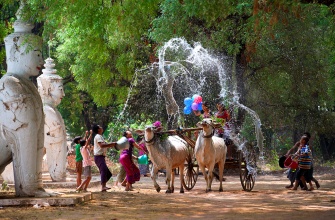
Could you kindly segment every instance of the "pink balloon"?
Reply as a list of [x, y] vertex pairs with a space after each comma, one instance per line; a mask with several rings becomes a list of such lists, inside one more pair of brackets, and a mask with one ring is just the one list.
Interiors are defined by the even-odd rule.
[[196, 98], [195, 96], [194, 103], [196, 103], [198, 104], [202, 102], [202, 97], [201, 96], [197, 96]]

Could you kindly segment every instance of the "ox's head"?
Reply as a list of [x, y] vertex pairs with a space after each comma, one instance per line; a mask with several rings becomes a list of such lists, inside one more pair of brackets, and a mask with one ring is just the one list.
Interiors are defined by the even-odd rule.
[[143, 136], [144, 134], [144, 138], [146, 142], [150, 142], [148, 141], [153, 140], [155, 132], [157, 132], [161, 131], [162, 127], [156, 127], [153, 125], [147, 125], [144, 130], [139, 130], [141, 129], [136, 130], [136, 132], [138, 135], [142, 135]]
[[203, 120], [197, 123], [197, 127], [201, 127], [203, 130], [204, 136], [208, 136], [213, 134], [214, 132], [215, 127], [213, 126], [215, 125], [212, 119], [210, 118], [204, 118]]

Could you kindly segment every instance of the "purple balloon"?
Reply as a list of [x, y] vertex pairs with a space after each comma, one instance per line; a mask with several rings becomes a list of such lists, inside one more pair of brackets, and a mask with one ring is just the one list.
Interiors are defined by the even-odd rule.
[[192, 103], [192, 107], [191, 105], [192, 110], [198, 110], [198, 104], [196, 103]]

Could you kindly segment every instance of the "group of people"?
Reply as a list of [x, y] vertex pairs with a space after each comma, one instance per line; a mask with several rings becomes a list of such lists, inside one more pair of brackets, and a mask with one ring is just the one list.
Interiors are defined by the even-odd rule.
[[211, 110], [210, 111], [209, 103], [205, 101], [205, 102], [202, 103], [202, 109], [201, 111], [197, 110], [194, 111], [194, 114], [197, 116], [204, 118], [210, 118], [214, 117], [217, 119], [221, 119], [223, 124], [223, 126], [222, 128], [217, 130], [216, 133], [217, 136], [224, 138], [224, 139], [229, 138], [229, 122], [231, 118], [231, 116], [228, 110], [222, 102], [217, 103], [216, 106], [217, 111], [213, 114]]
[[[94, 157], [94, 161], [99, 170], [101, 179], [101, 192], [104, 192], [112, 188], [106, 186], [109, 179], [113, 176], [107, 165], [105, 159], [107, 151], [107, 148], [113, 148], [121, 151], [119, 161], [121, 165], [119, 174], [118, 174], [115, 186], [120, 182], [122, 186], [125, 186], [125, 191], [129, 191], [133, 190], [132, 186], [135, 182], [140, 180], [141, 172], [132, 159], [137, 159], [137, 157], [133, 155], [133, 150], [135, 146], [141, 154], [147, 153], [144, 143], [140, 138], [137, 144], [130, 131], [125, 131], [122, 136], [126, 138], [129, 145], [127, 148], [121, 149], [118, 148], [118, 142], [107, 143], [102, 136], [103, 132], [103, 128], [95, 124], [90, 132], [86, 131], [85, 138], [79, 137], [74, 138], [76, 157], [77, 186], [76, 190], [77, 192], [86, 191], [91, 179], [92, 174], [91, 170], [92, 164], [90, 157], [90, 145], [93, 134], [94, 134], [94, 146], [93, 151]], [[81, 178], [82, 173], [86, 179], [82, 182]], [[148, 170], [146, 169], [143, 175], [146, 175]]]
[[[289, 189], [297, 190], [300, 185], [301, 189], [311, 191], [315, 189], [312, 182], [314, 182], [317, 188], [321, 187], [320, 186], [319, 182], [314, 178], [313, 173], [313, 158], [311, 146], [309, 145], [309, 141], [311, 137], [310, 132], [305, 132], [298, 142], [297, 141], [292, 148], [288, 150], [285, 156], [287, 158], [298, 164], [298, 167], [290, 167], [287, 176], [290, 180], [290, 184], [285, 187]], [[291, 155], [293, 151], [297, 151], [295, 153]], [[309, 188], [307, 185], [308, 182]]]

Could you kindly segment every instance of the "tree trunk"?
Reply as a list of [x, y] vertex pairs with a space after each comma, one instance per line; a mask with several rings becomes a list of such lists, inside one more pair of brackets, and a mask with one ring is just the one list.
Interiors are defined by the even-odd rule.
[[321, 134], [319, 135], [320, 145], [321, 151], [323, 159], [325, 160], [329, 160], [330, 158], [330, 156], [328, 150], [330, 143], [329, 145], [329, 141], [325, 134]]

